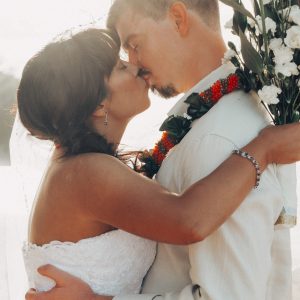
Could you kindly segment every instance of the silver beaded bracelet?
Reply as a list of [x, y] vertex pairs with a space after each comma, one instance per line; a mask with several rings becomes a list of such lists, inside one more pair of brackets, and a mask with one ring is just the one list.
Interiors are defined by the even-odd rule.
[[258, 188], [260, 182], [261, 174], [260, 168], [258, 163], [253, 156], [249, 155], [248, 153], [241, 150], [233, 150], [233, 152], [232, 153], [240, 156], [247, 159], [254, 165], [256, 172], [256, 182], [254, 187], [255, 189]]

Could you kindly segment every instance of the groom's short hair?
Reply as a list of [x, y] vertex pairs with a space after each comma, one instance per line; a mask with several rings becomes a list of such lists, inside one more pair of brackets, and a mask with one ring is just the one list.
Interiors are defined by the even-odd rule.
[[[114, 0], [110, 10], [109, 15], [107, 22], [107, 26], [110, 28], [115, 28], [116, 23], [124, 10], [128, 7], [148, 17], [150, 17], [156, 20], [159, 20], [165, 17], [168, 10], [171, 5], [178, 0], [119, 0]], [[219, 30], [220, 28], [220, 20], [218, 0], [179, 0], [181, 2], [185, 4], [188, 9], [194, 10], [209, 27]]]

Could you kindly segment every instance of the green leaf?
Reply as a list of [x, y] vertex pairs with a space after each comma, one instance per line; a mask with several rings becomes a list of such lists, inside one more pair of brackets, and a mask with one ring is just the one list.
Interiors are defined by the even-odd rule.
[[299, 0], [292, 0], [291, 3], [291, 5], [299, 5]]
[[241, 68], [241, 65], [239, 61], [236, 56], [235, 56], [230, 59], [232, 60], [230, 60], [233, 65], [238, 68]]
[[260, 8], [258, 3], [257, 0], [253, 0], [254, 10], [256, 16], [259, 15], [261, 15]]
[[236, 47], [233, 42], [229, 41], [228, 43], [228, 47], [237, 53], [237, 51]]
[[237, 11], [243, 15], [248, 17], [256, 21], [254, 17], [248, 10], [244, 8], [244, 6], [238, 3], [233, 0], [219, 0], [222, 2], [226, 5], [230, 6], [236, 11]]
[[269, 17], [270, 18], [277, 23], [280, 21], [278, 17], [278, 12], [272, 7], [268, 5], [265, 5], [264, 8], [265, 13], [265, 17]]
[[293, 61], [298, 65], [300, 65], [300, 50], [299, 49], [295, 49], [294, 56], [294, 57]]
[[242, 14], [237, 11], [234, 12], [233, 21], [233, 27], [236, 33], [239, 35], [239, 29], [241, 28], [243, 32], [245, 32], [247, 25], [247, 18], [246, 16]]
[[290, 81], [290, 77], [286, 77], [283, 81], [283, 84], [286, 89], [289, 89], [291, 79]]
[[180, 116], [176, 116], [172, 115], [167, 118], [161, 126], [159, 130], [162, 131], [166, 131], [170, 134], [177, 138], [177, 139], [181, 139], [189, 130], [191, 125], [191, 121], [185, 118]]
[[199, 100], [200, 100], [200, 95], [197, 93], [192, 93], [184, 102], [191, 105], [196, 108], [200, 108], [201, 106], [201, 104]]
[[263, 61], [261, 57], [257, 52], [252, 45], [248, 40], [245, 34], [244, 34], [241, 29], [239, 34], [241, 41], [241, 50], [242, 54], [245, 64], [249, 69], [255, 73], [260, 75], [262, 73], [263, 67]]
[[275, 75], [275, 67], [273, 65], [269, 64], [267, 67], [268, 72], [271, 76], [272, 77], [276, 76]]
[[296, 111], [293, 113], [292, 122], [299, 122], [300, 119], [300, 115], [298, 111]]

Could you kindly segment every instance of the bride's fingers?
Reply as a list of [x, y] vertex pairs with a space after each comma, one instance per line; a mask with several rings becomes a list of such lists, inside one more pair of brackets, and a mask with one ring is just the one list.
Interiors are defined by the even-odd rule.
[[29, 290], [28, 290], [25, 296], [25, 300], [35, 300], [36, 291], [35, 289], [31, 289]]
[[62, 300], [62, 297], [59, 297], [55, 291], [56, 290], [52, 290], [47, 292], [37, 292], [33, 289], [32, 289], [28, 291], [25, 296], [25, 300]]
[[73, 283], [78, 280], [77, 278], [64, 271], [61, 270], [52, 265], [45, 265], [38, 268], [38, 272], [42, 275], [48, 277], [52, 279], [56, 282], [56, 287], [62, 287]]

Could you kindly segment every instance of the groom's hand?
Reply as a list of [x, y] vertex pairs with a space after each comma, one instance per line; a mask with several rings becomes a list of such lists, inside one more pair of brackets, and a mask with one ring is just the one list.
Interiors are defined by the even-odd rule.
[[47, 266], [39, 267], [38, 272], [42, 275], [48, 277], [52, 279], [56, 282], [56, 286], [52, 290], [45, 292], [37, 292], [32, 289], [28, 291], [25, 297], [26, 300], [112, 300], [112, 297], [101, 296], [94, 294], [88, 284], [77, 278], [51, 265], [45, 265]]

